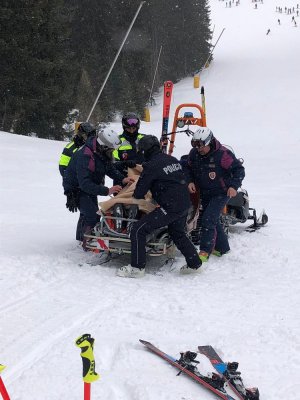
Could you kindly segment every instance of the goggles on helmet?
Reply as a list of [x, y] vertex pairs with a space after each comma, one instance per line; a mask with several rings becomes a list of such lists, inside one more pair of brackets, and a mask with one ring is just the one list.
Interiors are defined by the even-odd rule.
[[137, 126], [139, 122], [139, 120], [135, 118], [130, 118], [128, 119], [124, 122], [124, 123], [126, 127], [137, 127]]

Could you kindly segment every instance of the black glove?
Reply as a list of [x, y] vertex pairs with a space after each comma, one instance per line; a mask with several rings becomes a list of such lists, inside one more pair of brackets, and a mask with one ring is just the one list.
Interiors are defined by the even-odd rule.
[[79, 192], [77, 191], [70, 191], [72, 192], [65, 193], [67, 197], [66, 208], [68, 208], [70, 212], [77, 212], [79, 207]]
[[136, 162], [132, 160], [127, 160], [129, 161], [125, 161], [124, 163], [127, 168], [135, 168], [136, 166]]

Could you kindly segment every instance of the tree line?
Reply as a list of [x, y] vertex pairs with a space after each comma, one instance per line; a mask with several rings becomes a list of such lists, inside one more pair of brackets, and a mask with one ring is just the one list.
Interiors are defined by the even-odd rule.
[[[60, 140], [65, 136], [62, 127], [70, 110], [79, 109], [78, 120], [85, 120], [90, 110], [141, 0], [21, 0], [1, 1], [0, 10], [1, 19], [0, 30], [1, 71], [0, 90], [1, 95], [0, 110], [0, 125], [3, 130], [16, 133]], [[94, 123], [112, 120], [116, 114], [126, 111], [137, 111], [141, 116], [148, 99], [159, 51], [162, 45], [161, 57], [154, 88], [156, 91], [165, 80], [177, 81], [198, 71], [209, 55], [211, 35], [210, 22], [210, 12], [208, 0], [152, 0], [145, 2], [115, 66], [90, 120]]]

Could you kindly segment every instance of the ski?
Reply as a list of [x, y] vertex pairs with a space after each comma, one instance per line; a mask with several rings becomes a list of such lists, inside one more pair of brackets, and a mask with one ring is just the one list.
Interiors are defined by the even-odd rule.
[[241, 400], [259, 400], [259, 392], [258, 388], [245, 388], [244, 384], [241, 377], [241, 372], [237, 371], [238, 363], [236, 362], [225, 363], [220, 357], [211, 345], [206, 346], [198, 346], [199, 352], [207, 357], [210, 361], [213, 366], [219, 374], [221, 374], [234, 392], [239, 398]]
[[180, 359], [178, 360], [162, 351], [149, 342], [144, 340], [139, 341], [144, 345], [151, 351], [168, 362], [179, 370], [178, 376], [183, 372], [197, 382], [214, 393], [220, 398], [226, 400], [236, 400], [229, 395], [224, 387], [225, 381], [223, 377], [218, 374], [213, 373], [211, 377], [202, 375], [198, 370], [196, 366], [199, 362], [195, 360], [197, 353], [192, 352], [188, 351], [184, 353], [181, 353]]
[[168, 139], [167, 135], [168, 131], [169, 117], [171, 100], [173, 87], [173, 82], [171, 81], [167, 81], [165, 82], [164, 83], [164, 87], [163, 108], [162, 129], [161, 144], [163, 154], [167, 152], [168, 143]]

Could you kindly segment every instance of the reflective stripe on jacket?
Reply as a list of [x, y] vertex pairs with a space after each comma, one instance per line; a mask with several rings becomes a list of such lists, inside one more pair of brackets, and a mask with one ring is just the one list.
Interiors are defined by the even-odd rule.
[[62, 176], [63, 176], [65, 170], [69, 164], [71, 159], [74, 154], [78, 149], [75, 144], [74, 141], [72, 141], [65, 146], [59, 160], [59, 169]]
[[119, 149], [114, 150], [113, 155], [115, 160], [122, 161], [131, 160], [135, 158], [137, 152], [136, 149], [136, 145], [137, 145], [139, 141], [144, 135], [139, 133], [135, 142], [135, 146], [126, 139], [123, 135], [123, 134], [119, 136], [121, 143], [121, 145], [117, 148]]

